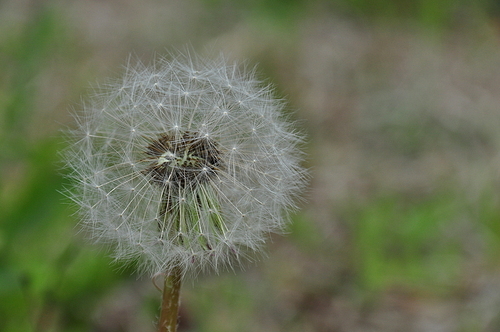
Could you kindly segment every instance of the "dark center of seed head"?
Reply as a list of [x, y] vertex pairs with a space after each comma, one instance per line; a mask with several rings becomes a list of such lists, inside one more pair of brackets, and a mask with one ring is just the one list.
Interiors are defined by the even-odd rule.
[[200, 137], [196, 132], [187, 132], [181, 135], [162, 134], [160, 137], [150, 142], [145, 151], [146, 155], [146, 161], [150, 162], [149, 166], [142, 172], [149, 176], [152, 182], [162, 186], [173, 185], [184, 187], [187, 185], [193, 186], [201, 182], [206, 181], [221, 167], [220, 152], [216, 143], [212, 140], [206, 137]]

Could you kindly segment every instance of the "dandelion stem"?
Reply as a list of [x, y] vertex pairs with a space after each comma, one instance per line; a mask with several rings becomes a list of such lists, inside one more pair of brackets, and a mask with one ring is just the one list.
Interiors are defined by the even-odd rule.
[[158, 326], [158, 332], [177, 332], [178, 315], [180, 300], [180, 293], [182, 274], [182, 269], [179, 267], [175, 267], [165, 278], [162, 299], [160, 318]]

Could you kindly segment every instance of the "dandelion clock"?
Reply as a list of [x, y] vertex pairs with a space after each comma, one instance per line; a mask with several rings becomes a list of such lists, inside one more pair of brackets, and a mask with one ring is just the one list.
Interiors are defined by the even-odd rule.
[[288, 222], [288, 211], [294, 208], [294, 201], [305, 185], [305, 172], [301, 165], [302, 154], [298, 147], [303, 139], [282, 112], [284, 103], [272, 97], [272, 89], [256, 79], [254, 72], [246, 72], [235, 64], [229, 64], [224, 57], [210, 60], [179, 55], [171, 59], [160, 59], [156, 64], [128, 66], [123, 78], [100, 87], [77, 117], [77, 128], [70, 133], [72, 143], [66, 157], [76, 184], [69, 196], [78, 204], [82, 223], [96, 242], [110, 245], [116, 260], [134, 262], [141, 273], [166, 276], [163, 289], [163, 300], [158, 331], [176, 331], [180, 281], [185, 274], [230, 267], [243, 257], [261, 249], [269, 233], [282, 231]]

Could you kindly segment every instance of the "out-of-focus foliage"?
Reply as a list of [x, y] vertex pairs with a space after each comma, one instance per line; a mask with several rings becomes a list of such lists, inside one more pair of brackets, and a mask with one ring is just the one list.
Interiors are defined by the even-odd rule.
[[116, 276], [109, 265], [109, 260], [82, 246], [75, 234], [75, 223], [71, 216], [71, 211], [60, 192], [63, 188], [61, 166], [58, 162], [58, 151], [63, 146], [59, 133], [48, 130], [57, 119], [40, 119], [40, 105], [44, 97], [40, 93], [43, 76], [67, 56], [73, 46], [58, 15], [47, 7], [35, 12], [28, 24], [15, 31], [2, 30], [0, 44], [0, 69], [2, 76], [0, 83], [0, 169], [1, 173], [0, 222], [0, 331], [41, 331], [58, 329], [68, 331], [88, 331], [90, 324], [87, 315], [103, 291], [116, 283]]

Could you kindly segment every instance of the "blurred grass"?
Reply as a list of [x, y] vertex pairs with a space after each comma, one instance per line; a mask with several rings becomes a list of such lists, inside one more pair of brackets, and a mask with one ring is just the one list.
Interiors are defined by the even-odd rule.
[[[334, 303], [332, 297], [355, 293], [371, 299], [394, 289], [402, 289], [437, 298], [450, 298], [461, 292], [470, 258], [488, 263], [484, 269], [497, 270], [500, 250], [500, 209], [497, 188], [484, 189], [477, 200], [469, 201], [456, 185], [447, 182], [431, 192], [404, 194], [396, 190], [340, 202], [326, 208], [340, 208], [334, 215], [341, 221], [339, 243], [334, 243], [328, 227], [313, 221], [308, 213], [295, 215], [289, 238], [274, 243], [271, 250], [283, 261], [272, 261], [260, 270], [250, 266], [246, 272], [209, 277], [200, 286], [186, 287], [186, 309], [182, 329], [186, 331], [244, 331], [265, 330], [267, 325], [270, 331], [307, 330], [323, 325], [314, 321], [328, 318], [313, 315]], [[131, 269], [118, 273], [105, 254], [82, 243], [72, 213], [73, 209], [60, 193], [65, 185], [58, 154], [66, 143], [59, 133], [43, 130], [46, 125], [40, 118], [41, 93], [40, 78], [51, 74], [59, 64], [78, 72], [86, 69], [77, 55], [81, 46], [74, 42], [77, 37], [63, 11], [49, 3], [29, 11], [29, 17], [20, 25], [0, 24], [0, 331], [119, 331], [120, 327], [106, 329], [96, 322], [95, 316], [115, 288], [130, 281]], [[301, 0], [285, 1], [260, 0], [256, 2], [242, 1], [233, 11], [249, 17], [252, 24], [274, 23], [281, 32], [315, 7], [341, 9], [344, 15], [378, 23], [392, 19], [412, 19], [428, 29], [450, 29], [463, 8], [472, 8], [483, 19], [493, 2], [464, 2], [462, 8], [453, 1], [371, 1], [365, 0], [315, 1], [311, 4]], [[427, 124], [404, 120], [387, 127], [381, 126], [373, 137], [388, 137], [393, 144], [383, 148], [403, 158], [412, 158], [433, 148], [437, 136], [428, 137]], [[71, 84], [62, 100], [71, 99], [82, 91], [81, 78], [75, 74], [61, 80], [60, 84]], [[159, 300], [155, 292], [144, 296], [146, 322], [154, 321]], [[204, 0], [204, 5], [214, 11], [233, 6], [227, 1]], [[66, 107], [51, 112], [51, 121], [57, 122]], [[476, 330], [482, 325], [463, 321], [464, 325]], [[273, 59], [264, 59], [264, 68], [272, 68]], [[317, 136], [312, 149], [322, 150]], [[471, 250], [465, 240], [469, 235], [475, 248]], [[297, 38], [291, 34], [282, 38]]]
[[43, 137], [30, 131], [38, 129], [43, 132], [49, 124], [38, 123], [38, 88], [36, 80], [61, 56], [70, 53], [71, 44], [61, 20], [56, 11], [48, 7], [34, 12], [31, 20], [19, 29], [8, 30], [4, 27], [0, 48], [0, 71], [2, 75], [0, 83], [0, 167], [1, 175], [0, 226], [0, 331], [7, 331], [89, 331], [88, 314], [102, 291], [117, 281], [117, 277], [109, 265], [109, 259], [81, 246], [75, 235], [75, 223], [70, 216], [71, 212], [60, 193], [64, 182], [58, 161], [58, 152], [63, 146], [60, 134], [54, 133]]
[[409, 202], [404, 197], [392, 195], [388, 197], [377, 198], [353, 212], [355, 219], [352, 225], [353, 232], [352, 253], [351, 259], [354, 264], [359, 285], [363, 289], [370, 291], [378, 291], [392, 287], [411, 285], [417, 289], [426, 290], [435, 294], [450, 295], [446, 293], [456, 280], [460, 270], [461, 256], [461, 248], [454, 238], [447, 237], [446, 231], [453, 227], [459, 212], [457, 198], [451, 193], [439, 193], [426, 198], [413, 199]]

